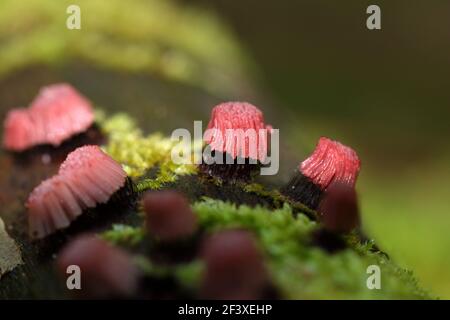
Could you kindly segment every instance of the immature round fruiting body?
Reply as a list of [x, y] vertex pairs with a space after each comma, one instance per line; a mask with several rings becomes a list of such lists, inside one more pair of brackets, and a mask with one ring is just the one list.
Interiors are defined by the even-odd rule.
[[194, 234], [197, 229], [197, 217], [192, 210], [187, 199], [180, 193], [173, 191], [159, 191], [155, 192], [149, 192], [144, 196], [143, 203], [144, 209], [146, 213], [146, 225], [150, 235], [164, 241], [173, 241], [186, 238]]
[[318, 210], [320, 214], [321, 220], [326, 230], [336, 233], [347, 233], [358, 227], [360, 224], [360, 218], [357, 199], [357, 195], [355, 189], [348, 185], [341, 183], [333, 183], [326, 191]]
[[[72, 275], [79, 271], [80, 275], [80, 287], [70, 291], [83, 298], [116, 298], [129, 297], [137, 291], [138, 287], [139, 273], [128, 253], [118, 248], [113, 247], [106, 242], [93, 235], [81, 235], [69, 243], [62, 251], [57, 259], [57, 267], [63, 279], [66, 280], [69, 275], [68, 268], [79, 268], [79, 270], [70, 270]], [[76, 286], [75, 280], [71, 285]]]
[[268, 283], [268, 279], [262, 253], [260, 251], [252, 234], [247, 231], [241, 230], [225, 230], [212, 235], [205, 240], [202, 254], [205, 264], [205, 272], [202, 284], [201, 293], [203, 298], [212, 299], [255, 299], [262, 298], [267, 287]]

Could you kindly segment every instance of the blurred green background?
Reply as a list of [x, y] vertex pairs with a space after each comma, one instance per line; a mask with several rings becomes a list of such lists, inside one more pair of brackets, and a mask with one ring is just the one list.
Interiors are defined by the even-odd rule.
[[[359, 152], [363, 167], [358, 185], [365, 228], [388, 253], [403, 266], [413, 269], [424, 286], [442, 298], [450, 298], [450, 142], [450, 92], [449, 87], [450, 65], [450, 1], [370, 1], [292, 0], [270, 1], [190, 0], [211, 8], [227, 19], [259, 67], [261, 84], [275, 97], [273, 104], [291, 122], [289, 132], [281, 130], [281, 134], [293, 149], [311, 150], [320, 135], [328, 135], [351, 145]], [[366, 27], [366, 7], [371, 4], [378, 4], [382, 11], [382, 31], [369, 31]]]

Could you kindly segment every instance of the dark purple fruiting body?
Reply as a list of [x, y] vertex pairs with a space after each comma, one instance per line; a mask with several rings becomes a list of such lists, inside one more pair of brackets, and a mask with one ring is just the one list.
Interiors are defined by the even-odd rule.
[[247, 231], [241, 230], [225, 230], [212, 235], [204, 240], [204, 246], [202, 252], [202, 256], [205, 263], [205, 273], [202, 281], [201, 294], [202, 298], [213, 299], [258, 299], [263, 297], [268, 284], [268, 279], [262, 253], [260, 251], [252, 234]]
[[132, 296], [138, 290], [139, 274], [137, 268], [133, 265], [131, 257], [123, 250], [111, 246], [107, 243], [93, 235], [82, 235], [69, 243], [62, 251], [57, 259], [57, 264], [58, 270], [62, 278], [66, 282], [68, 277], [76, 271], [72, 270], [68, 275], [68, 266], [75, 266], [80, 272], [81, 290], [71, 290], [71, 292], [82, 298], [94, 298], [98, 299], [111, 298], [124, 298]]
[[313, 244], [318, 246], [330, 253], [336, 252], [346, 248], [347, 244], [343, 236], [355, 229], [359, 228], [360, 224], [360, 218], [356, 192], [354, 188], [346, 184], [338, 182], [333, 182], [328, 188], [325, 193], [322, 201], [318, 209], [320, 221], [322, 223], [322, 227], [313, 232], [312, 237]]
[[146, 226], [151, 236], [153, 236], [163, 241], [173, 241], [189, 237], [194, 234], [197, 229], [197, 217], [192, 210], [188, 201], [183, 195], [175, 191], [158, 191], [154, 192], [148, 192], [144, 197], [143, 204], [146, 215]]
[[357, 200], [357, 197], [355, 189], [347, 185], [340, 183], [333, 183], [327, 190], [321, 203], [318, 210], [324, 227], [328, 231], [336, 233], [347, 233], [360, 226], [360, 218]]

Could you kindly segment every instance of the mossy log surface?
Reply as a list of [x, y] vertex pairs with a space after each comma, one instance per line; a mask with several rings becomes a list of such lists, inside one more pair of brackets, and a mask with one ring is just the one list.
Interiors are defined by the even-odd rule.
[[[289, 173], [302, 158], [281, 143], [280, 174], [248, 183], [219, 182], [199, 174], [194, 166], [178, 166], [171, 163], [168, 151], [172, 145], [168, 136], [174, 128], [193, 129], [193, 120], [207, 121], [212, 106], [225, 100], [250, 100], [256, 104], [266, 101], [249, 84], [242, 62], [245, 56], [224, 27], [213, 17], [189, 8], [182, 10], [168, 1], [128, 1], [135, 15], [123, 15], [122, 1], [91, 0], [79, 1], [87, 10], [85, 27], [92, 32], [89, 37], [74, 33], [68, 34], [62, 26], [67, 1], [39, 0], [27, 1], [27, 12], [33, 12], [37, 18], [24, 17], [20, 1], [6, 0], [0, 4], [0, 61], [0, 120], [13, 107], [26, 106], [42, 86], [58, 82], [68, 82], [93, 101], [98, 112], [96, 125], [86, 133], [72, 139], [59, 148], [39, 147], [20, 155], [0, 150], [0, 216], [8, 233], [18, 246], [23, 262], [11, 271], [0, 275], [0, 299], [69, 298], [71, 293], [65, 289], [65, 281], [56, 275], [54, 264], [62, 247], [79, 234], [89, 231], [130, 252], [145, 275], [136, 298], [197, 298], [202, 274], [202, 262], [198, 255], [199, 244], [207, 234], [226, 228], [245, 228], [254, 233], [264, 254], [272, 285], [263, 297], [287, 299], [384, 299], [395, 298], [418, 299], [431, 297], [418, 284], [410, 272], [399, 267], [358, 231], [343, 238], [344, 249], [330, 254], [327, 248], [314, 242], [314, 235], [321, 227], [315, 218], [315, 212], [297, 203], [290, 203], [276, 191], [287, 182]], [[24, 204], [30, 192], [43, 180], [55, 174], [68, 152], [85, 143], [98, 143], [114, 158], [122, 164], [135, 185], [133, 191], [124, 189], [117, 202], [100, 206], [85, 213], [67, 229], [40, 241], [30, 241], [27, 232], [27, 215]], [[148, 189], [177, 189], [189, 198], [200, 223], [200, 229], [191, 239], [169, 246], [163, 244], [142, 229], [144, 219], [139, 203], [141, 191]], [[382, 272], [382, 290], [369, 290], [366, 285], [368, 265], [379, 265]], [[284, 120], [279, 112], [261, 103], [267, 122], [279, 128]], [[109, 15], [117, 17], [111, 21], [101, 18]], [[173, 20], [179, 21], [179, 28], [175, 28]], [[22, 37], [10, 37], [19, 31]], [[150, 17], [143, 13], [154, 12]]]
[[[172, 165], [165, 152], [143, 153], [141, 162], [127, 161], [127, 134], [133, 134], [133, 145], [143, 145], [165, 151], [169, 140], [162, 135], [149, 138], [126, 115], [108, 116], [115, 111], [104, 107], [105, 101], [102, 105], [104, 111], [96, 126], [57, 149], [38, 147], [20, 156], [2, 151], [0, 157], [1, 169], [0, 180], [2, 210], [0, 215], [7, 227], [8, 232], [18, 245], [24, 262], [0, 279], [0, 298], [53, 298], [70, 297], [70, 292], [64, 288], [65, 281], [55, 274], [54, 263], [60, 249], [79, 233], [94, 232], [116, 245], [122, 246], [134, 254], [139, 265], [147, 276], [137, 297], [154, 298], [195, 298], [202, 272], [198, 251], [200, 241], [206, 234], [223, 228], [236, 227], [249, 229], [256, 234], [265, 253], [274, 288], [265, 297], [298, 299], [311, 298], [425, 298], [430, 297], [418, 286], [411, 273], [398, 267], [383, 254], [375, 249], [372, 242], [355, 233], [345, 237], [345, 249], [333, 254], [312, 242], [312, 234], [321, 227], [315, 220], [315, 213], [299, 204], [289, 203], [279, 194], [276, 187], [283, 181], [244, 183], [220, 182], [197, 173], [194, 167], [182, 169]], [[68, 229], [40, 241], [31, 242], [27, 234], [26, 210], [23, 205], [31, 190], [44, 179], [54, 174], [68, 152], [83, 143], [99, 143], [129, 170], [137, 189], [177, 189], [189, 197], [201, 223], [200, 231], [190, 240], [168, 248], [142, 230], [143, 218], [138, 201], [122, 201], [123, 207], [107, 204], [87, 212]], [[51, 70], [45, 67], [32, 68], [4, 81], [1, 86], [0, 98], [3, 114], [8, 96], [21, 101], [24, 88], [30, 88], [30, 97], [43, 84], [67, 79], [70, 69]], [[383, 274], [383, 290], [369, 290], [366, 286], [366, 268], [371, 264], [380, 264]], [[197, 107], [203, 103], [189, 107], [184, 101], [181, 105], [171, 104], [173, 115], [179, 107], [197, 111], [199, 119], [207, 119], [209, 109]], [[102, 77], [104, 73], [86, 66], [79, 79], [68, 79], [76, 85], [87, 78]], [[179, 116], [172, 116], [164, 124], [148, 123], [148, 133], [156, 130], [180, 121]], [[50, 155], [52, 162], [43, 164], [42, 155]], [[203, 92], [204, 106], [213, 100]], [[137, 111], [130, 108], [130, 112], [152, 112], [136, 107]], [[128, 198], [139, 197], [140, 193], [135, 190]], [[141, 165], [145, 171], [144, 176], [139, 174]], [[97, 101], [94, 91], [91, 100]], [[133, 87], [135, 78], [129, 77]], [[121, 79], [121, 87], [128, 86]], [[108, 80], [114, 79], [115, 75], [110, 74]], [[132, 104], [139, 106], [139, 100]]]

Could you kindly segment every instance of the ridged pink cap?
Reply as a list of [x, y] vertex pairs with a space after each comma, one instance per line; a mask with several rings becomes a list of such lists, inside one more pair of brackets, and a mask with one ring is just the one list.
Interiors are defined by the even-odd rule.
[[[208, 143], [213, 151], [226, 152], [234, 158], [238, 156], [245, 158], [250, 158], [263, 161], [267, 155], [268, 141], [268, 137], [272, 130], [271, 126], [265, 124], [263, 114], [258, 108], [251, 104], [244, 102], [227, 102], [218, 105], [213, 108], [210, 121], [208, 125], [209, 134], [205, 134], [204, 141]], [[240, 137], [238, 138], [245, 143], [239, 144], [234, 137]], [[250, 134], [245, 137], [245, 133]], [[231, 137], [230, 133], [235, 135]], [[260, 140], [259, 135], [262, 135]]]
[[42, 144], [50, 144], [54, 146], [58, 146], [65, 140], [88, 129], [94, 123], [94, 114], [90, 102], [79, 93], [71, 86], [67, 84], [54, 84], [41, 89], [38, 95], [31, 104], [28, 109], [16, 109], [9, 112], [5, 121], [3, 144], [6, 149], [17, 151], [22, 151], [31, 147]]
[[312, 155], [300, 164], [299, 169], [302, 174], [310, 179], [315, 184], [319, 186], [322, 190], [326, 190], [332, 182], [339, 182], [354, 187], [360, 170], [360, 161], [355, 151], [349, 147], [342, 144], [336, 141], [331, 140], [325, 137], [321, 137]]
[[125, 184], [126, 174], [121, 165], [108, 156], [97, 146], [83, 146], [71, 152], [61, 166], [57, 175], [44, 181], [34, 189], [30, 195], [26, 204], [28, 209], [29, 233], [32, 238], [42, 238], [60, 229], [66, 228], [74, 220], [87, 208], [92, 208], [101, 203], [106, 203], [113, 194]]

